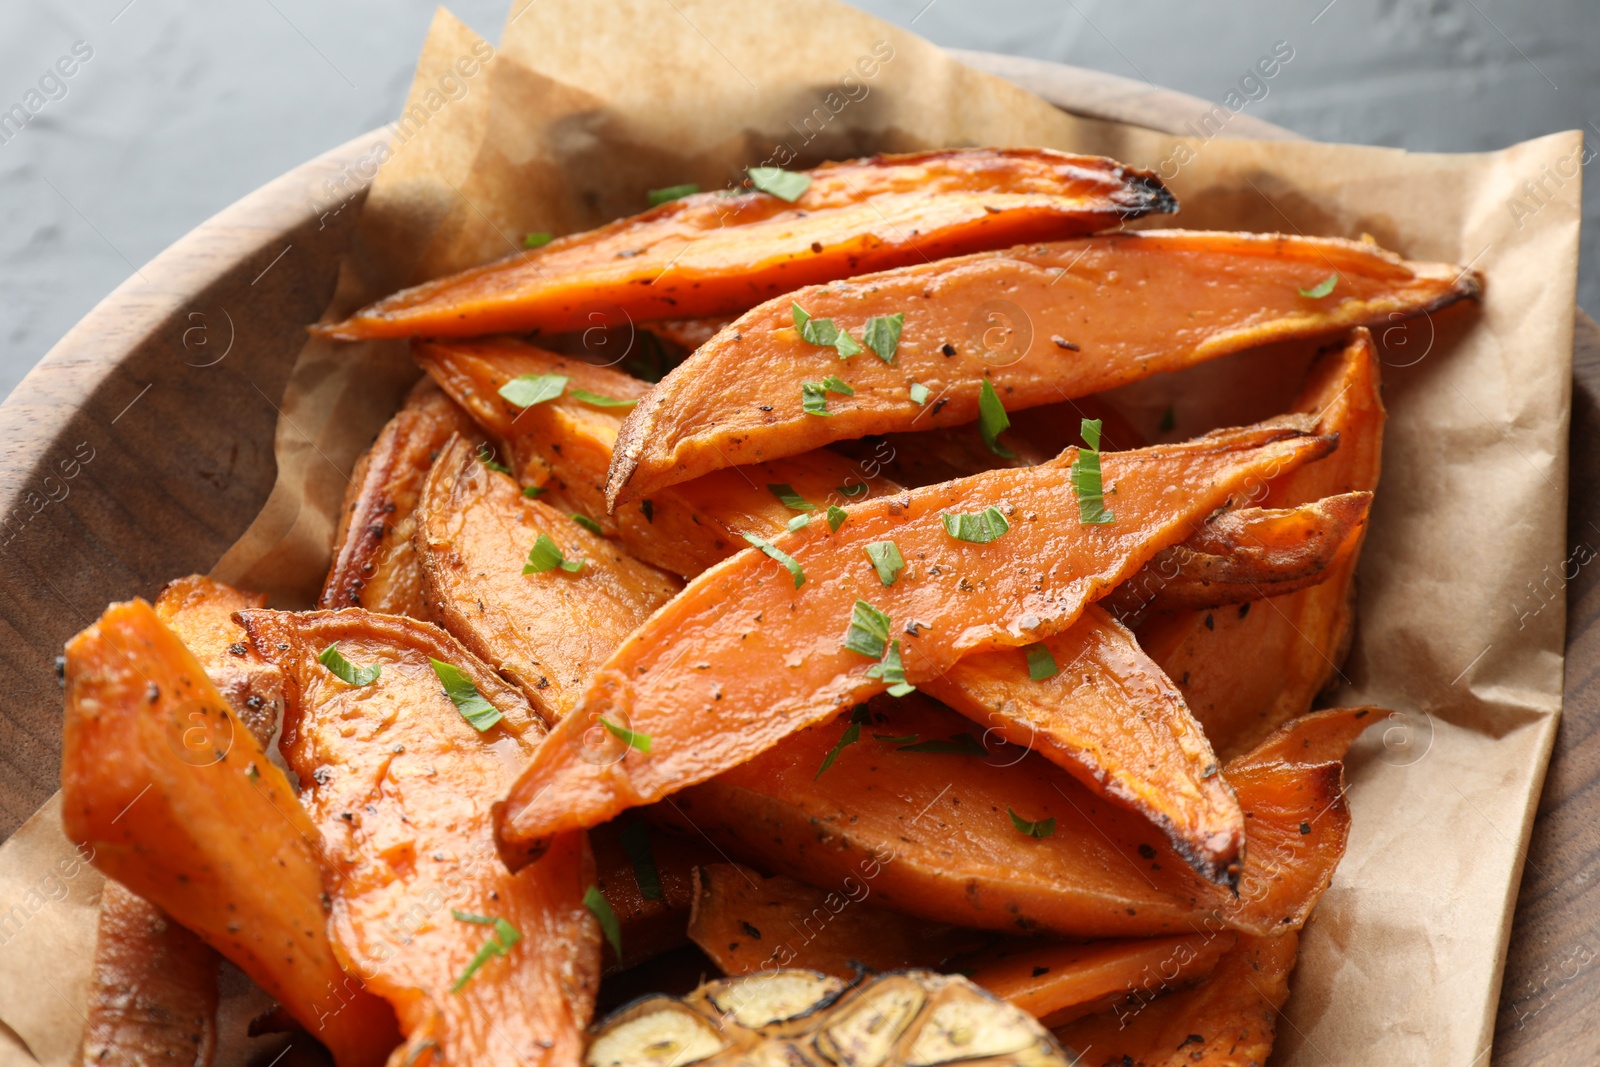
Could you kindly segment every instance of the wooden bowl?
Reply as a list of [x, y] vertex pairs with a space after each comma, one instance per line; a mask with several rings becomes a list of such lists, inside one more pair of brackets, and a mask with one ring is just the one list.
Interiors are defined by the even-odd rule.
[[[256, 516], [273, 485], [277, 404], [308, 324], [324, 311], [366, 187], [328, 215], [325, 179], [349, 180], [349, 167], [383, 134], [366, 134], [276, 179], [199, 226], [139, 270], [72, 329], [0, 405], [0, 628], [8, 684], [0, 694], [0, 833], [9, 834], [58, 788], [62, 700], [55, 662], [66, 639], [96, 618], [108, 601], [154, 595], [170, 577], [209, 570]], [[1582, 793], [1599, 776], [1600, 588], [1592, 567], [1571, 584], [1566, 708], [1530, 852], [1510, 950], [1495, 1051], [1500, 1064], [1566, 1063], [1585, 1041], [1584, 1009], [1600, 998], [1600, 944], [1589, 923], [1600, 911], [1600, 884], [1576, 877], [1600, 852], [1600, 835]], [[1173, 132], [1209, 103], [1126, 79], [1034, 60], [958, 51], [961, 60], [1012, 80], [1070, 112]], [[1571, 527], [1574, 543], [1600, 529], [1600, 478], [1581, 462], [1600, 448], [1600, 329], [1580, 314], [1572, 435]], [[1229, 136], [1278, 139], [1296, 135], [1246, 114], [1231, 122]]]

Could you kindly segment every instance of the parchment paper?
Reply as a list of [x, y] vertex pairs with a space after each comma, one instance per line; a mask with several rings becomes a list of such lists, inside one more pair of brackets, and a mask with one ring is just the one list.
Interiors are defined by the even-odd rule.
[[[751, 164], [799, 166], [876, 151], [947, 145], [1035, 145], [1103, 153], [1158, 170], [1182, 200], [1181, 226], [1373, 237], [1409, 257], [1470, 264], [1487, 279], [1483, 302], [1380, 330], [1389, 421], [1383, 476], [1360, 574], [1358, 628], [1337, 701], [1382, 704], [1396, 715], [1361, 741], [1348, 766], [1354, 828], [1346, 858], [1306, 933], [1274, 1059], [1278, 1064], [1482, 1063], [1492, 1032], [1506, 938], [1527, 838], [1560, 708], [1565, 607], [1559, 575], [1595, 551], [1564, 544], [1570, 367], [1579, 224], [1577, 181], [1527, 186], [1581, 151], [1580, 133], [1555, 134], [1496, 153], [1448, 156], [1308, 143], [1182, 139], [1067, 116], [1017, 88], [961, 66], [919, 38], [829, 0], [517, 0], [492, 61], [483, 42], [443, 10], [434, 21], [403, 120], [374, 183], [329, 318], [401, 286], [512, 251], [525, 231], [571, 232], [642, 209], [647, 189], [690, 181], [716, 189]], [[216, 576], [269, 592], [281, 606], [306, 606], [320, 583], [345, 474], [415, 374], [397, 343], [333, 347], [313, 340], [298, 358], [278, 432], [279, 483], [257, 522], [217, 566]], [[47, 1064], [63, 1063], [76, 1043], [93, 919], [90, 872], [63, 898], [31, 914], [23, 937], [0, 941], [0, 1018]], [[1240, 356], [1126, 391], [1117, 400], [1148, 428], [1171, 399], [1232, 396], [1232, 385], [1276, 375], [1287, 393], [1303, 352]], [[0, 851], [0, 913], [70, 852], [49, 805]]]

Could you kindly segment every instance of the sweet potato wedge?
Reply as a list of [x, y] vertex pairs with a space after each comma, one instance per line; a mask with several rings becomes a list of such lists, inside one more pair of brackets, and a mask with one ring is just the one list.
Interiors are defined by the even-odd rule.
[[205, 942], [113, 879], [106, 879], [101, 900], [94, 966], [89, 988], [81, 1058], [84, 1065], [127, 1063], [135, 1065], [176, 1064], [210, 1067], [215, 1052], [219, 957]]
[[1231, 931], [1211, 931], [1170, 937], [1080, 942], [1010, 942], [961, 961], [974, 983], [1034, 1014], [1047, 1026], [1054, 1027], [1133, 999], [1141, 1000], [1191, 985], [1209, 975], [1238, 937]]
[[[613, 508], [725, 466], [769, 461], [863, 435], [968, 423], [978, 418], [981, 383], [987, 380], [1010, 411], [1078, 397], [1273, 341], [1325, 335], [1436, 308], [1478, 293], [1477, 277], [1450, 265], [1407, 262], [1371, 244], [1334, 239], [1194, 231], [1149, 231], [1088, 238], [940, 261], [791, 293], [747, 312], [665, 377], [626, 418], [605, 490]], [[892, 363], [864, 350], [842, 363], [834, 349], [805, 342], [796, 326], [794, 305], [860, 338], [869, 317], [904, 314], [904, 325]], [[1029, 324], [1032, 344], [1022, 358], [995, 360], [968, 324], [973, 309], [1002, 295]], [[828, 393], [824, 417], [802, 407], [802, 384], [837, 374], [854, 390], [850, 396]], [[1338, 278], [1332, 294], [1319, 298], [1301, 294], [1331, 274]], [[927, 408], [911, 398], [913, 381], [938, 398]]]
[[[1138, 627], [1139, 642], [1177, 684], [1224, 760], [1253, 746], [1284, 720], [1303, 714], [1338, 671], [1353, 620], [1353, 578], [1365, 528], [1364, 524], [1329, 568], [1329, 577], [1319, 585], [1253, 606], [1250, 610], [1196, 611], [1153, 614]], [[1278, 477], [1260, 487], [1257, 503], [1277, 509], [1339, 494], [1374, 490], [1379, 478], [1385, 412], [1380, 394], [1378, 361], [1369, 334], [1362, 329], [1347, 345], [1323, 355], [1314, 366], [1295, 408], [1318, 418], [1318, 433], [1338, 433], [1341, 447], [1327, 460]], [[1262, 662], [1274, 664], [1273, 671], [1261, 671]]]
[[[812, 572], [806, 589], [776, 562], [753, 548], [706, 571], [637, 630], [591, 680], [577, 711], [560, 723], [511, 791], [498, 826], [503, 855], [512, 863], [532, 859], [551, 832], [590, 826], [743, 762], [805, 725], [821, 722], [892, 683], [867, 675], [875, 660], [841, 643], [852, 622], [852, 603], [864, 598], [897, 623], [885, 626], [904, 647], [904, 675], [914, 683], [935, 677], [966, 654], [1027, 644], [1066, 630], [1089, 603], [1132, 574], [1154, 553], [1187, 537], [1208, 514], [1267, 471], [1281, 473], [1326, 453], [1333, 443], [1283, 426], [1262, 426], [1212, 434], [1189, 443], [1104, 455], [1101, 470], [1118, 509], [1113, 525], [1081, 526], [1069, 469], [1074, 452], [1039, 468], [992, 472], [853, 506], [837, 532], [821, 521], [774, 539], [773, 547]], [[1012, 514], [1004, 538], [990, 545], [958, 539], [947, 532], [943, 519], [1002, 506]], [[877, 578], [863, 546], [892, 538], [909, 566], [888, 589]]]
[[596, 883], [618, 919], [622, 952], [620, 960], [607, 942], [603, 947], [602, 961], [607, 975], [627, 969], [667, 951], [688, 944], [687, 928], [694, 897], [694, 870], [700, 865], [719, 862], [722, 857], [700, 838], [681, 835], [653, 826], [648, 818], [634, 812], [589, 833], [596, 866]]
[[94, 846], [96, 867], [182, 922], [247, 973], [331, 1052], [340, 1067], [377, 1067], [399, 1040], [391, 1008], [342, 970], [329, 941], [316, 832], [286, 778], [236, 720], [195, 659], [143, 600], [114, 604], [66, 647], [67, 692], [62, 774], [64, 830], [73, 841]]
[[[588, 403], [573, 394], [578, 389], [617, 400], [643, 396], [646, 384], [607, 367], [597, 367], [508, 338], [475, 342], [418, 342], [413, 345], [414, 358], [492, 435], [505, 441], [512, 469], [524, 485], [536, 488], [540, 500], [563, 512], [584, 514], [641, 560], [689, 578], [747, 546], [741, 533], [780, 530], [795, 514], [767, 487], [784, 484], [817, 506], [882, 495], [899, 487], [843, 457], [824, 451], [746, 468], [728, 469], [607, 514], [602, 490], [622, 417], [617, 410]], [[521, 410], [497, 394], [515, 376], [548, 374], [569, 377], [569, 387], [557, 398]]]
[[809, 172], [810, 185], [792, 201], [758, 191], [693, 194], [585, 233], [560, 238], [542, 247], [395, 294], [318, 333], [343, 340], [426, 335], [458, 337], [507, 332], [582, 330], [602, 321], [664, 319], [737, 313], [799, 286], [936, 258], [1030, 241], [1088, 233], [1149, 213], [1176, 211], [1176, 202], [1154, 176], [1108, 160], [1030, 148], [1006, 149], [946, 149], [826, 164]]
[[192, 575], [167, 583], [153, 605], [157, 617], [192, 653], [236, 717], [264, 750], [270, 743], [283, 708], [283, 679], [281, 670], [258, 655], [250, 646], [243, 628], [232, 618], [236, 611], [265, 606], [266, 596], [244, 592], [204, 576]]
[[991, 935], [926, 921], [868, 903], [871, 883], [849, 876], [831, 890], [823, 890], [782, 875], [767, 877], [743, 865], [720, 863], [702, 866], [695, 871], [695, 897], [687, 934], [725, 974], [730, 976], [797, 967], [855, 981], [866, 973], [913, 968], [937, 969], [947, 960], [994, 940]]
[[[416, 544], [432, 614], [460, 641], [522, 690], [552, 725], [569, 713], [594, 670], [612, 654], [621, 638], [680, 589], [678, 580], [627, 556], [612, 542], [587, 530], [539, 500], [524, 498], [509, 477], [487, 469], [459, 438], [445, 448], [428, 479], [416, 516]], [[574, 573], [559, 565], [537, 573], [524, 573], [523, 563], [542, 537], [554, 543], [567, 565], [582, 560]]]
[[323, 608], [363, 607], [373, 611], [427, 618], [418, 566], [412, 551], [413, 514], [425, 476], [441, 447], [457, 433], [479, 445], [481, 437], [467, 414], [427, 377], [416, 385], [353, 470], [333, 543], [333, 562], [317, 604]]
[[[577, 1067], [598, 982], [599, 926], [582, 901], [594, 869], [584, 834], [567, 834], [555, 843], [547, 862], [513, 876], [495, 858], [488, 804], [508, 787], [515, 768], [545, 735], [542, 723], [524, 698], [437, 628], [416, 620], [347, 609], [335, 612], [245, 611], [240, 617], [257, 649], [284, 669], [288, 682], [283, 752], [306, 786], [302, 796], [332, 872], [329, 928], [346, 965], [393, 1005], [407, 1040], [404, 1059], [409, 1063], [544, 1064]], [[331, 646], [357, 667], [381, 667], [376, 677], [354, 685], [323, 664], [318, 654]], [[450, 664], [474, 689], [448, 695], [434, 664]]]

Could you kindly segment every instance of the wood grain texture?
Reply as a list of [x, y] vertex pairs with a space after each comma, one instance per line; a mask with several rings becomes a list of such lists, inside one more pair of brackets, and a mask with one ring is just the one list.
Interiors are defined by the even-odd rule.
[[[108, 600], [154, 594], [172, 576], [207, 570], [255, 517], [273, 484], [275, 408], [307, 324], [323, 311], [365, 189], [349, 169], [375, 138], [367, 134], [265, 185], [184, 237], [113, 292], [52, 349], [0, 407], [0, 664], [10, 682], [0, 694], [0, 833], [9, 834], [58, 787], [61, 695], [52, 663], [65, 640], [95, 617]], [[1532, 839], [1511, 939], [1493, 1061], [1514, 1066], [1600, 1062], [1600, 824], [1600, 567], [1584, 567], [1570, 584], [1566, 709]], [[1126, 79], [1035, 60], [958, 51], [957, 58], [1016, 82], [1073, 113], [1178, 132], [1212, 103]], [[1600, 329], [1580, 314], [1575, 368], [1569, 544], [1600, 550], [1600, 470], [1584, 461], [1600, 452]], [[1294, 140], [1296, 134], [1240, 114], [1230, 121], [1229, 136]], [[318, 215], [331, 181], [352, 193], [338, 214]]]

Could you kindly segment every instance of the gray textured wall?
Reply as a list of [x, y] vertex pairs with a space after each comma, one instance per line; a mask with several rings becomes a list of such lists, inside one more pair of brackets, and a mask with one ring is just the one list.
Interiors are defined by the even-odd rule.
[[[0, 8], [0, 112], [18, 102], [80, 40], [92, 51], [25, 129], [0, 145], [0, 392], [7, 393], [56, 339], [132, 270], [209, 215], [288, 168], [394, 116], [431, 14], [433, 0], [6, 0]], [[1437, 150], [1485, 150], [1561, 129], [1585, 128], [1600, 148], [1600, 4], [1593, 0], [1249, 0], [1182, 4], [1169, 0], [866, 0], [860, 6], [944, 44], [1047, 58], [1144, 79], [1216, 101], [1276, 39], [1291, 41], [1297, 57], [1251, 112], [1315, 138]], [[1599, 199], [1589, 206], [1581, 303], [1600, 313]], [[455, 0], [452, 9], [491, 40], [496, 37], [508, 0]]]

